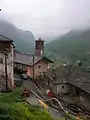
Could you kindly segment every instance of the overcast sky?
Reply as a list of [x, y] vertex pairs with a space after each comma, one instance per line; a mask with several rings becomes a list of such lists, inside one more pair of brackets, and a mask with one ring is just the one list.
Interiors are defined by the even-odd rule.
[[2, 16], [7, 19], [13, 23], [18, 27], [23, 29], [32, 31], [35, 35], [36, 36], [43, 36], [41, 35], [48, 36], [54, 36], [59, 35], [72, 29], [88, 27], [90, 26], [90, 0], [0, 0], [0, 6], [2, 10], [2, 11], [0, 14], [1, 18]]

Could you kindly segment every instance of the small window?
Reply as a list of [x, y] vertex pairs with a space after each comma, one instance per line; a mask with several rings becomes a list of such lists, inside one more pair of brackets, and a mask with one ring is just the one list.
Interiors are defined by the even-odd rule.
[[0, 58], [0, 63], [3, 63], [3, 58]]
[[25, 65], [22, 64], [22, 69], [25, 69]]
[[16, 65], [20, 68], [21, 68], [21, 64]]
[[64, 88], [64, 86], [61, 87]]
[[37, 67], [40, 68], [41, 68], [41, 66]]

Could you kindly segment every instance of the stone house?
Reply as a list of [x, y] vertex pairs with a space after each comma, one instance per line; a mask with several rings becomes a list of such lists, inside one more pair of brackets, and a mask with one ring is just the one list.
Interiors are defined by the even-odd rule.
[[34, 74], [34, 78], [36, 78], [40, 75], [47, 72], [50, 67], [50, 63], [53, 63], [51, 60], [45, 57], [44, 56], [44, 42], [40, 37], [39, 39], [35, 41], [35, 54], [33, 55], [25, 54], [21, 54], [23, 53], [17, 52], [15, 53], [14, 62], [14, 68], [17, 68], [22, 70], [27, 71], [27, 74], [32, 77], [33, 77]]
[[35, 78], [40, 75], [47, 72], [50, 67], [50, 65], [49, 67], [50, 63], [54, 63], [52, 61], [45, 57], [34, 56], [34, 62], [33, 60], [33, 56], [32, 56], [25, 54], [19, 53], [15, 53], [14, 64], [14, 68], [21, 69], [21, 70], [26, 71], [27, 74], [31, 77], [33, 77], [33, 70], [34, 72], [34, 76]]
[[59, 70], [61, 71], [55, 70], [50, 70], [46, 73], [43, 75], [41, 77], [40, 75], [38, 79], [42, 80], [39, 82], [41, 86], [45, 87], [46, 88], [51, 88], [53, 92], [53, 93], [58, 95], [59, 94], [67, 94], [69, 90], [68, 87], [66, 80], [66, 76], [64, 75], [67, 73], [64, 73], [68, 71], [63, 71], [66, 69], [62, 69], [65, 67], [63, 67]]
[[62, 66], [58, 68], [54, 71], [50, 71], [42, 76], [42, 78], [40, 84], [42, 87], [43, 85], [43, 88], [47, 89], [51, 88], [54, 95], [62, 97], [60, 96], [67, 96], [65, 95], [69, 96], [70, 94], [70, 97], [76, 97], [78, 100], [79, 101], [85, 104], [85, 105], [90, 107], [90, 72], [83, 68], [83, 67], [72, 66], [68, 65], [70, 66]]
[[9, 88], [15, 87], [14, 86], [14, 80], [13, 65], [13, 57], [14, 45], [12, 40], [8, 38], [1, 35], [0, 36], [0, 89], [2, 89], [4, 83], [5, 84], [6, 84], [5, 79], [5, 50], [7, 53], [7, 59], [6, 57], [7, 61], [6, 59], [7, 63], [7, 72], [8, 84]]

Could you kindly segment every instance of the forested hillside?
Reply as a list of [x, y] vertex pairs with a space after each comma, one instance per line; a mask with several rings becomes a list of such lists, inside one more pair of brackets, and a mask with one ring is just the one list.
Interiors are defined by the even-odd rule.
[[10, 38], [11, 39], [15, 42], [16, 49], [23, 52], [31, 52], [32, 48], [33, 50], [34, 44], [35, 39], [33, 34], [29, 31], [24, 31], [15, 27], [14, 25], [5, 21], [0, 21], [0, 35], [3, 35]]
[[77, 59], [81, 58], [81, 59], [85, 58], [86, 59], [87, 54], [89, 57], [90, 49], [90, 30], [84, 30], [82, 31], [78, 30], [76, 31], [72, 31], [61, 37], [47, 44], [46, 45], [47, 49], [52, 52], [56, 54], [58, 54], [58, 56], [65, 57], [67, 56], [68, 57], [72, 59]]

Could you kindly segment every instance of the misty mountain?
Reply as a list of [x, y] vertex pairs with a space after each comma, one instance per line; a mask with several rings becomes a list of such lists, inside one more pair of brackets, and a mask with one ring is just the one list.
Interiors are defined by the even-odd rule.
[[57, 39], [48, 43], [47, 45], [46, 43], [46, 49], [47, 47], [48, 51], [52, 52], [58, 55], [59, 56], [64, 57], [68, 57], [74, 60], [76, 59], [80, 59], [78, 58], [83, 59], [81, 58], [86, 59], [87, 54], [90, 53], [90, 29], [86, 30], [79, 30], [71, 31], [61, 37], [60, 37]]
[[45, 39], [45, 44], [52, 41], [56, 39], [58, 37], [51, 35], [53, 36], [46, 35], [42, 36], [44, 35], [41, 36], [44, 41]]
[[4, 21], [0, 21], [0, 35], [3, 35], [11, 39], [15, 42], [15, 45], [16, 49], [22, 52], [32, 52], [32, 50], [34, 46], [35, 39], [33, 34], [29, 31], [24, 31], [15, 27], [14, 25], [8, 22]]

